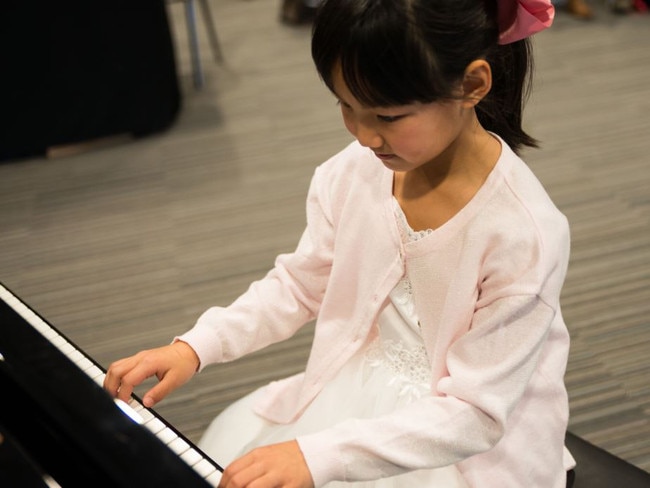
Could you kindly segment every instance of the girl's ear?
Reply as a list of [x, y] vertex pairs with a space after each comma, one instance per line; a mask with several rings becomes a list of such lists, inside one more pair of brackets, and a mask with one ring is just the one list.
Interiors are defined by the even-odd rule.
[[492, 82], [492, 76], [490, 64], [486, 60], [478, 59], [471, 62], [466, 68], [462, 82], [463, 100], [467, 108], [474, 107], [487, 95], [491, 88]]

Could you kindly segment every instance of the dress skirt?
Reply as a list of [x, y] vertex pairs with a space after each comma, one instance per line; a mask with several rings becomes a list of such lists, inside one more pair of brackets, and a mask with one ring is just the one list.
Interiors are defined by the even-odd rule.
[[[349, 418], [371, 418], [387, 414], [399, 407], [430, 393], [430, 370], [416, 318], [414, 317], [408, 280], [404, 279], [391, 294], [391, 301], [380, 315], [377, 325], [378, 331], [376, 338], [349, 360], [332, 381], [328, 383], [297, 420], [289, 424], [276, 424], [260, 417], [252, 409], [256, 396], [262, 394], [262, 387], [229, 406], [212, 422], [199, 443], [200, 448], [224, 467], [237, 458], [255, 447], [289, 440], [325, 429]], [[455, 465], [434, 469], [418, 470], [379, 480], [347, 482], [334, 481], [326, 484], [326, 488], [350, 487], [359, 488], [390, 488], [421, 487], [466, 488], [466, 484]]]

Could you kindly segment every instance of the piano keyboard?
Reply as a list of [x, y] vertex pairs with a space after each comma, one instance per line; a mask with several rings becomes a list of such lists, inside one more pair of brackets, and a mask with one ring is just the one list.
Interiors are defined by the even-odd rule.
[[[133, 396], [126, 406], [117, 404], [125, 413], [150, 431], [173, 452], [195, 470], [209, 485], [216, 487], [221, 477], [222, 468], [199, 450], [188, 440], [172, 427], [152, 410], [145, 407], [137, 397]], [[0, 283], [0, 298], [52, 344], [67, 356], [70, 360], [99, 385], [103, 387], [105, 372], [101, 367], [76, 347], [63, 335], [46, 322], [29, 307]]]

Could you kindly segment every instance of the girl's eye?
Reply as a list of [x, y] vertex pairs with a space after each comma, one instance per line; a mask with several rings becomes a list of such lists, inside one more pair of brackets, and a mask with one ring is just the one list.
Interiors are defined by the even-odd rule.
[[391, 123], [396, 121], [402, 118], [404, 116], [402, 115], [391, 116], [387, 115], [377, 115], [378, 119], [384, 122]]

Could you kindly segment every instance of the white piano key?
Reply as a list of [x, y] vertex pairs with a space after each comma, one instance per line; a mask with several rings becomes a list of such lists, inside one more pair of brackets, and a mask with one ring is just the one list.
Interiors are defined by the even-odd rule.
[[148, 421], [144, 421], [143, 425], [153, 433], [156, 434], [163, 430], [166, 426], [165, 424], [156, 417], [153, 417], [152, 419]]
[[62, 352], [68, 357], [76, 350], [74, 346], [68, 342], [63, 338], [64, 342], [60, 344], [59, 348], [61, 352]]
[[213, 487], [218, 487], [218, 485], [221, 479], [222, 475], [221, 471], [216, 470], [215, 471], [206, 477], [205, 480]]
[[66, 339], [62, 336], [58, 334], [49, 338], [51, 343], [60, 349], [63, 345], [67, 344], [67, 343]]
[[175, 439], [179, 437], [178, 436], [173, 430], [169, 428], [166, 428], [161, 431], [156, 434], [156, 435], [163, 443], [167, 445]]
[[40, 325], [40, 327], [35, 327], [41, 334], [49, 340], [50, 340], [55, 337], [58, 337], [59, 335], [56, 331], [48, 327], [44, 327], [46, 325], [40, 322], [36, 325]]
[[79, 367], [81, 369], [85, 372], [90, 376], [90, 373], [92, 368], [96, 368], [95, 364], [89, 359], [82, 354], [84, 353], [80, 353], [81, 357], [80, 358], [76, 363]]
[[144, 407], [136, 398], [132, 397], [127, 403], [137, 412], [139, 412], [144, 409]]
[[198, 474], [205, 478], [216, 470], [213, 464], [212, 464], [203, 457], [200, 461], [193, 465], [193, 467]]
[[93, 364], [85, 373], [93, 379], [95, 379], [99, 377], [104, 378], [105, 374], [100, 368]]
[[198, 462], [202, 459], [202, 457], [199, 452], [192, 448], [184, 452], [180, 457], [184, 460], [191, 466], [192, 466]]
[[79, 351], [77, 349], [73, 349], [68, 355], [68, 357], [71, 361], [77, 365], [83, 370], [84, 369], [79, 366], [79, 364], [85, 360], [86, 360], [85, 356]]
[[190, 449], [190, 445], [185, 440], [180, 437], [178, 437], [168, 444], [168, 447], [175, 453], [180, 456], [181, 454]]
[[142, 417], [125, 402], [121, 400], [116, 398], [114, 401], [117, 406], [130, 418], [139, 424], [143, 423]]
[[48, 488], [63, 488], [59, 485], [57, 481], [49, 475], [44, 475], [42, 479], [45, 484]]
[[143, 418], [145, 422], [145, 423], [149, 421], [154, 418], [154, 415], [148, 409], [144, 408], [140, 413], [139, 411], [140, 414]]

